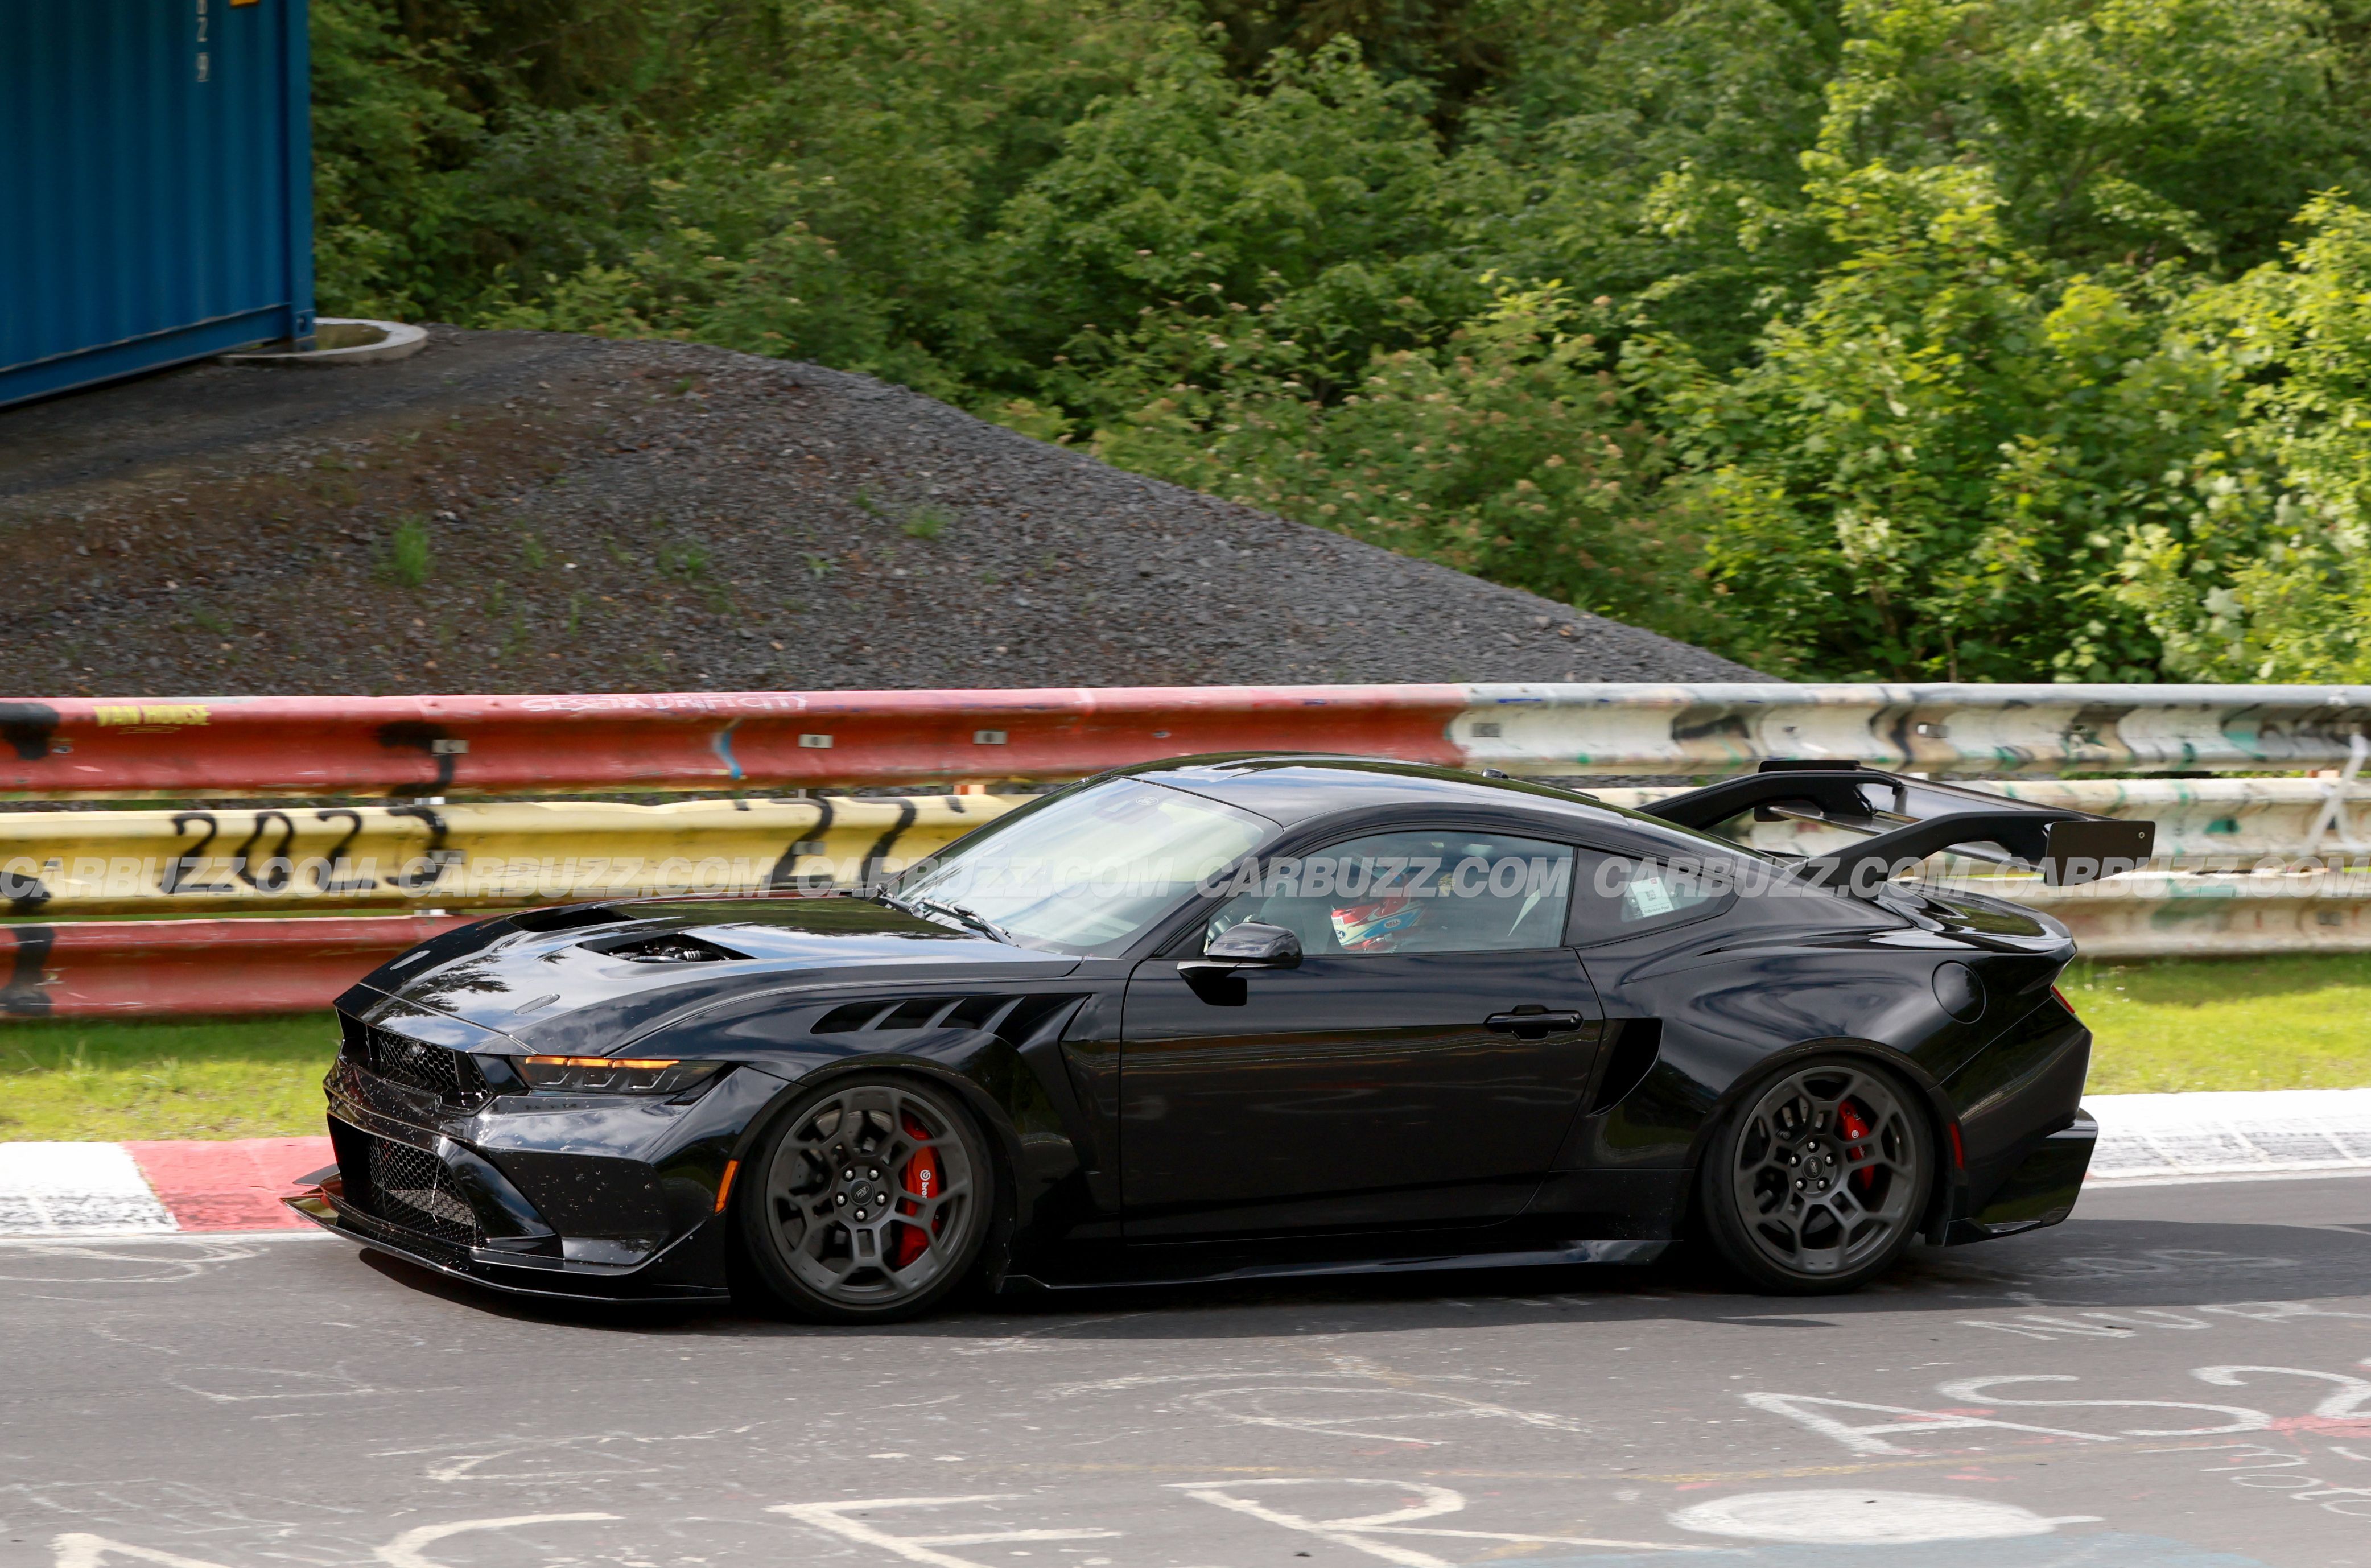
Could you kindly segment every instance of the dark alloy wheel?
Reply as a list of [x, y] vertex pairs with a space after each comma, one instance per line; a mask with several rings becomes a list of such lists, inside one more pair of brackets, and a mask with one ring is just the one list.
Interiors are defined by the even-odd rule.
[[1914, 1240], [1933, 1178], [1933, 1142], [1926, 1116], [1898, 1078], [1857, 1059], [1826, 1058], [1796, 1065], [1741, 1101], [1718, 1131], [1702, 1171], [1703, 1207], [1713, 1244], [1724, 1262], [1755, 1287], [1784, 1293], [1832, 1293], [1854, 1289], [1891, 1265]]
[[761, 1278], [784, 1303], [804, 1316], [836, 1321], [883, 1321], [916, 1315], [950, 1295], [972, 1271], [987, 1234], [993, 1198], [993, 1169], [983, 1136], [952, 1093], [922, 1082], [885, 1075], [836, 1081], [779, 1121], [750, 1159], [752, 1181], [736, 1205], [747, 1251]]

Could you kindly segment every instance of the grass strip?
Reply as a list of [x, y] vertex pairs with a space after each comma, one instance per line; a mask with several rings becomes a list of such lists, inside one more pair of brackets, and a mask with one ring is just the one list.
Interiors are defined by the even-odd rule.
[[2061, 988], [2096, 1035], [2089, 1091], [2106, 1093], [2371, 1087], [2371, 954], [2296, 954], [2260, 957], [2080, 963], [2069, 969]]
[[229, 1138], [316, 1135], [325, 1131], [321, 1080], [336, 1053], [339, 1035], [333, 1014], [322, 1012], [240, 1019], [90, 1020], [77, 1019], [14, 1020], [0, 1024], [0, 1141]]

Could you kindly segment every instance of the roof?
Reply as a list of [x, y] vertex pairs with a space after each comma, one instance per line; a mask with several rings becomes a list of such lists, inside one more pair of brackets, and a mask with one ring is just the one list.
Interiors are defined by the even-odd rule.
[[1442, 767], [1388, 759], [1304, 754], [1240, 753], [1175, 758], [1118, 769], [1106, 777], [1129, 777], [1191, 791], [1248, 810], [1288, 827], [1312, 818], [1364, 807], [1458, 805], [1562, 816], [1599, 824], [1632, 822], [1631, 814], [1565, 789], [1502, 777], [1486, 777]]

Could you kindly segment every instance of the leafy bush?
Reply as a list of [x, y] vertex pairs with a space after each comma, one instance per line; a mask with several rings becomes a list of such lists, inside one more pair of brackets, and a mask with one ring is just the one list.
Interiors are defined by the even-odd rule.
[[1098, 384], [1100, 394], [1126, 406], [1093, 433], [1095, 450], [1109, 460], [1461, 570], [1521, 584], [1585, 609], [1710, 636], [1714, 632], [1687, 536], [1671, 528], [1658, 490], [1669, 468], [1667, 439], [1637, 415], [1636, 395], [1613, 375], [1602, 335], [1607, 303], [1576, 308], [1554, 284], [1525, 292], [1503, 286], [1489, 307], [1435, 351], [1377, 349], [1340, 398], [1320, 397], [1324, 357], [1270, 324], [1274, 317], [1221, 302], [1160, 313], [1115, 348], [1114, 363], [1134, 373], [1154, 365], [1179, 378], [1166, 386], [1139, 384], [1124, 398], [1118, 374]]

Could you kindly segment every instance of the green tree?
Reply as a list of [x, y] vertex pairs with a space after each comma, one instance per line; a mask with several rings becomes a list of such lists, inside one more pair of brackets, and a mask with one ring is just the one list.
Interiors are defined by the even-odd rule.
[[2288, 247], [2289, 258], [2195, 298], [2182, 318], [2183, 330], [2250, 376], [2238, 416], [2182, 476], [2191, 502], [2182, 525], [2154, 524], [2133, 529], [2121, 597], [2142, 610], [2165, 643], [2172, 673], [2194, 679], [2285, 682], [2371, 680], [2371, 213], [2333, 195], [2316, 200], [2302, 215], [2310, 236]]
[[1822, 168], [1813, 200], [1848, 259], [1822, 275], [1806, 306], [1768, 328], [1756, 363], [1726, 380], [1698, 372], [1674, 345], [1645, 342], [1630, 366], [1683, 420], [1716, 594], [1751, 630], [1730, 643], [1786, 669], [1854, 678], [2153, 679], [2159, 649], [2148, 625], [2112, 592], [2127, 533], [2167, 513], [2166, 469], [2185, 458], [2228, 386], [2225, 363], [2159, 340], [2161, 315], [2146, 285], [2096, 277], [2058, 278], [2003, 232], [2000, 196], [1984, 169], [1944, 166], [1904, 171], [1877, 166], [1848, 171]]
[[1425, 116], [1429, 97], [1418, 83], [1387, 83], [1363, 64], [1351, 42], [1340, 39], [1308, 56], [1278, 52], [1254, 83], [1230, 78], [1209, 38], [1172, 29], [1129, 92], [1100, 99], [1065, 135], [1062, 150], [1002, 211], [999, 238], [1012, 317], [1007, 341], [1036, 372], [1035, 385], [1067, 405], [1092, 413], [1106, 402], [1079, 363], [1109, 360], [1108, 345], [1145, 317], [1207, 296], [1265, 301], [1278, 327], [1299, 340], [1313, 373], [1355, 376], [1372, 349], [1407, 346], [1450, 329], [1486, 300], [1470, 256], [1452, 251], [1440, 141]]
[[2041, 254], [2081, 264], [2185, 254], [2250, 264], [2272, 255], [2287, 224], [2313, 188], [2348, 178], [2366, 147], [2359, 101], [2339, 76], [2328, 7], [2311, 0], [1850, 0], [1845, 16], [1851, 31], [1819, 148], [1851, 167], [1882, 161], [1899, 168], [1978, 163], [1994, 169], [2007, 231]]

